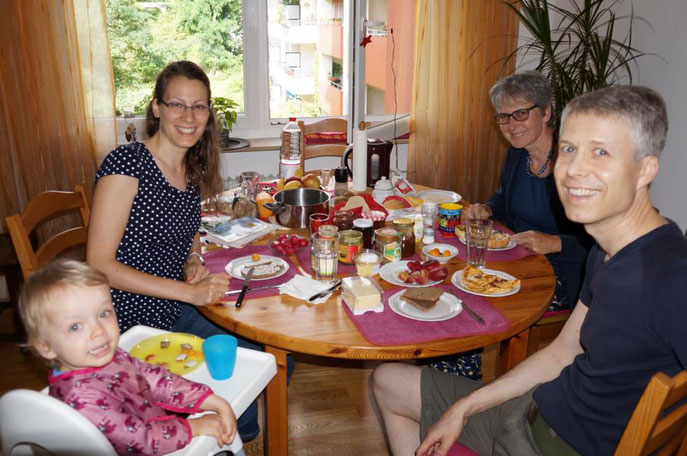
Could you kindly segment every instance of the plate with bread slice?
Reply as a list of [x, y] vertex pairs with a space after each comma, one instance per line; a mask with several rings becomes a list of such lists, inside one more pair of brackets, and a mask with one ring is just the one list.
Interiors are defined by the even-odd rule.
[[468, 265], [462, 270], [456, 271], [451, 278], [451, 282], [462, 291], [476, 295], [488, 297], [500, 297], [512, 295], [518, 292], [521, 288], [521, 284], [520, 280], [513, 276], [504, 272], [485, 268], [481, 269]]
[[422, 321], [443, 321], [454, 317], [462, 311], [462, 301], [452, 294], [443, 292], [440, 288], [409, 288], [391, 296], [388, 303], [391, 310], [397, 314], [406, 318]]
[[286, 273], [289, 268], [289, 264], [281, 258], [269, 255], [262, 255], [254, 254], [254, 255], [237, 258], [228, 263], [225, 267], [225, 271], [232, 277], [243, 280], [249, 269], [254, 268], [252, 280], [265, 280], [278, 277]]
[[[492, 230], [488, 245], [488, 250], [493, 251], [508, 250], [514, 248], [517, 244], [513, 238], [508, 234], [497, 230]], [[461, 243], [466, 244], [466, 238], [465, 225], [456, 225], [455, 233]]]

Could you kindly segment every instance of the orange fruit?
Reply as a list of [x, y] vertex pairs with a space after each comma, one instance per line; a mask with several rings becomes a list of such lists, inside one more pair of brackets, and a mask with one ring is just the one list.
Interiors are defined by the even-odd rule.
[[256, 202], [258, 210], [258, 214], [261, 219], [266, 219], [273, 215], [272, 211], [264, 207], [264, 204], [267, 203], [274, 202], [273, 197], [269, 193], [265, 192], [260, 192], [256, 197]]
[[429, 250], [428, 254], [435, 256], [440, 256], [440, 252], [439, 252], [438, 248], [436, 248]]
[[444, 257], [448, 257], [450, 256], [450, 252], [451, 251], [447, 250], [443, 252], [442, 255]]

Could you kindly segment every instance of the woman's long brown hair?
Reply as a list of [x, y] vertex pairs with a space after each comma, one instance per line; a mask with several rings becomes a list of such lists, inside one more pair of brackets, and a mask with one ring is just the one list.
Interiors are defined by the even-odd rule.
[[160, 120], [153, 115], [152, 104], [154, 99], [163, 100], [169, 82], [178, 77], [182, 76], [190, 80], [199, 80], [204, 84], [207, 90], [207, 103], [210, 108], [208, 120], [203, 134], [196, 144], [187, 151], [185, 158], [186, 176], [189, 184], [199, 187], [203, 198], [209, 198], [212, 202], [223, 189], [220, 173], [219, 143], [217, 126], [213, 109], [211, 107], [211, 91], [209, 79], [201, 67], [190, 61], [179, 61], [168, 64], [157, 77], [152, 99], [147, 109], [146, 118], [146, 132], [149, 138], [153, 136], [159, 131]]

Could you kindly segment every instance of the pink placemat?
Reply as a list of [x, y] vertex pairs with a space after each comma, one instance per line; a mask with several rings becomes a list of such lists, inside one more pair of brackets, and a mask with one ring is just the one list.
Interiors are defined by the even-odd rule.
[[465, 293], [450, 285], [438, 285], [445, 290], [452, 289], [466, 303], [485, 320], [485, 324], [480, 324], [475, 320], [464, 310], [451, 319], [437, 322], [427, 322], [410, 319], [397, 314], [391, 310], [388, 304], [389, 297], [403, 289], [397, 288], [386, 290], [383, 295], [384, 305], [384, 311], [380, 313], [368, 312], [362, 315], [356, 316], [350, 310], [347, 304], [342, 300], [341, 304], [348, 316], [355, 325], [365, 340], [376, 345], [399, 345], [417, 343], [443, 339], [497, 333], [507, 330], [510, 326], [509, 321], [484, 298]]
[[[259, 245], [261, 246], [249, 246], [238, 249], [221, 249], [208, 252], [203, 255], [206, 263], [206, 267], [213, 273], [225, 272], [225, 266], [231, 261], [236, 258], [247, 256], [254, 254], [278, 256], [286, 261], [289, 265], [289, 270], [283, 275], [272, 279], [262, 280], [255, 280], [251, 282], [251, 287], [260, 287], [270, 285], [279, 285], [287, 282], [293, 278], [297, 273], [297, 267], [286, 257], [275, 255], [269, 246]], [[258, 291], [249, 291], [246, 297], [251, 299], [261, 297], [279, 295], [279, 290], [277, 287]], [[244, 281], [231, 277], [229, 290], [240, 290]], [[221, 301], [228, 302], [233, 302], [237, 300], [238, 294], [226, 296]], [[309, 250], [305, 248], [301, 250]]]
[[[494, 262], [513, 261], [535, 254], [524, 247], [517, 245], [513, 248], [508, 250], [487, 251], [487, 262]], [[443, 235], [437, 234], [434, 240], [438, 243], [446, 243], [454, 246], [458, 248], [458, 253], [457, 257], [464, 261], [467, 259], [467, 247], [459, 240], [457, 236], [445, 237]], [[506, 233], [512, 235], [513, 231], [502, 225], [498, 224], [494, 224], [495, 229]]]

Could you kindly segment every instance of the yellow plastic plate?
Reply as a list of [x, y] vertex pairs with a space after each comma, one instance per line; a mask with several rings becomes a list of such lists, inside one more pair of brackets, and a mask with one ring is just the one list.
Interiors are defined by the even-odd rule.
[[[180, 333], [166, 333], [150, 337], [136, 344], [130, 351], [131, 356], [154, 365], [161, 365], [173, 373], [180, 375], [184, 375], [193, 371], [199, 367], [204, 362], [204, 358], [202, 348], [203, 339], [192, 334]], [[187, 355], [184, 360], [177, 360], [177, 357], [183, 354]], [[186, 367], [190, 360], [195, 361], [196, 365]], [[187, 350], [181, 346], [184, 344], [190, 344], [191, 348]], [[168, 346], [163, 348], [165, 341], [169, 342]]]

